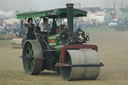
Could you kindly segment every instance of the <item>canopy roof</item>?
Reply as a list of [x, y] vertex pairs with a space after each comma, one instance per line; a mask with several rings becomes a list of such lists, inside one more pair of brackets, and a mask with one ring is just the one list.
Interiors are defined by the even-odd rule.
[[[67, 16], [67, 9], [65, 8], [59, 8], [61, 9], [56, 9], [45, 11], [33, 12], [29, 12], [18, 14], [17, 13], [17, 18], [21, 19], [24, 18], [38, 17], [44, 17], [55, 18], [59, 17], [60, 18], [66, 18]], [[86, 16], [87, 14], [87, 12], [82, 10], [76, 9], [74, 9], [74, 15], [75, 17]]]

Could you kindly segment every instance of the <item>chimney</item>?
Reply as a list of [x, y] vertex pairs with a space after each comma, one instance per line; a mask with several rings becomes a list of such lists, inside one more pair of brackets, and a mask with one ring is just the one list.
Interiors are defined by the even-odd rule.
[[74, 31], [73, 28], [73, 20], [74, 14], [73, 7], [74, 9], [74, 4], [70, 3], [71, 4], [66, 4], [67, 8], [67, 17], [68, 27], [68, 31], [69, 35], [72, 35]]

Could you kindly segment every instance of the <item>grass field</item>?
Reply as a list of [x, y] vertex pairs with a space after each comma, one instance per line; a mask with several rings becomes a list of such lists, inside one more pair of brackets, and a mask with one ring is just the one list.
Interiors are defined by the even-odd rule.
[[53, 72], [42, 72], [40, 75], [36, 76], [32, 76], [25, 74], [23, 68], [21, 58], [18, 57], [21, 56], [22, 52], [22, 50], [20, 49], [12, 49], [10, 40], [0, 40], [0, 85], [128, 85], [128, 45], [128, 32], [117, 32], [108, 29], [107, 31], [90, 31], [89, 30], [91, 39], [90, 40], [88, 43], [94, 44], [98, 45], [99, 49], [99, 55], [101, 56], [101, 60], [104, 64], [105, 66], [101, 68], [101, 71], [99, 76], [97, 80], [90, 80], [68, 81], [64, 81], [61, 76]]

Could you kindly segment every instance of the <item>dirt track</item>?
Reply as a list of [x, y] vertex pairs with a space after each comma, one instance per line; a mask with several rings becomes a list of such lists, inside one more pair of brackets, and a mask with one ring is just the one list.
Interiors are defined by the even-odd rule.
[[101, 56], [101, 60], [104, 64], [105, 66], [101, 68], [101, 71], [99, 76], [97, 80], [91, 80], [73, 81], [64, 81], [61, 76], [54, 73], [48, 73], [46, 72], [42, 73], [38, 76], [32, 76], [24, 74], [21, 59], [18, 57], [21, 56], [21, 49], [12, 49], [10, 43], [10, 41], [0, 41], [0, 85], [128, 85], [128, 44], [128, 32], [99, 32], [95, 33], [93, 32], [89, 34], [91, 35], [91, 41], [88, 43], [97, 44], [99, 48], [99, 55]]

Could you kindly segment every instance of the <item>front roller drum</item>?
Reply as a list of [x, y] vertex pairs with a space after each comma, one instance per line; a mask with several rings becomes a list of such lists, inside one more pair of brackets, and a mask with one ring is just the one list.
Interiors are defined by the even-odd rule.
[[26, 73], [31, 75], [35, 75], [39, 74], [42, 69], [42, 62], [43, 64], [42, 59], [42, 51], [41, 46], [39, 42], [35, 40], [30, 40], [26, 41], [23, 47], [23, 57], [22, 55], [23, 66]]
[[97, 78], [99, 74], [100, 70], [100, 67], [96, 66], [98, 67], [81, 67], [83, 66], [73, 67], [74, 64], [75, 65], [91, 65], [100, 64], [100, 59], [96, 51], [91, 49], [83, 49], [79, 50], [68, 50], [66, 56], [66, 64], [68, 64], [72, 66], [72, 67], [62, 67], [60, 68], [60, 72], [62, 76], [64, 79], [65, 80], [93, 80]]

